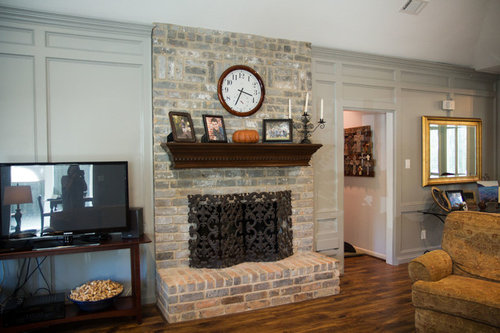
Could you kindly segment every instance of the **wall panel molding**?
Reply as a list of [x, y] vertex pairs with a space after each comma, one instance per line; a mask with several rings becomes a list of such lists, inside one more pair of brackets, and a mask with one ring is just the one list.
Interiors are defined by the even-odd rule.
[[365, 65], [370, 65], [386, 67], [397, 69], [412, 70], [416, 70], [419, 72], [425, 71], [436, 74], [436, 73], [451, 74], [455, 76], [461, 76], [467, 78], [476, 79], [482, 81], [486, 80], [492, 83], [496, 81], [498, 76], [493, 74], [478, 72], [470, 68], [455, 65], [426, 61], [406, 59], [349, 51], [313, 46], [312, 51], [313, 58], [320, 60], [325, 60], [321, 58], [332, 59], [346, 63], [357, 63]]
[[40, 24], [48, 26], [56, 26], [64, 28], [73, 28], [88, 31], [97, 31], [109, 33], [114, 33], [135, 36], [151, 36], [153, 25], [147, 25], [114, 21], [80, 17], [76, 16], [66, 15], [22, 9], [4, 6], [0, 6], [0, 20], [6, 20], [12, 22], [35, 24]]
[[[0, 131], [1, 143], [9, 143], [8, 149], [0, 149], [0, 159], [9, 162], [22, 161], [29, 162], [91, 160], [125, 160], [129, 162], [130, 206], [144, 208], [145, 234], [153, 235], [153, 163], [151, 81], [151, 42], [152, 26], [100, 20], [25, 10], [0, 6], [0, 64], [2, 68], [1, 84], [9, 88], [0, 90], [7, 98], [0, 97], [0, 129], [4, 124], [13, 127], [12, 131]], [[126, 282], [129, 276], [122, 276], [129, 262], [126, 256], [121, 258], [119, 252], [92, 254], [94, 266], [84, 274], [98, 276], [103, 270], [111, 278], [115, 277]], [[144, 281], [142, 296], [147, 304], [155, 301], [153, 244], [141, 246], [141, 274]], [[52, 282], [58, 289], [68, 285], [79, 285], [81, 277], [76, 268], [62, 281], [56, 276]], [[57, 257], [50, 262], [58, 269], [70, 267], [75, 261], [88, 260], [81, 254], [75, 254], [73, 258]], [[30, 140], [30, 145], [22, 140]]]

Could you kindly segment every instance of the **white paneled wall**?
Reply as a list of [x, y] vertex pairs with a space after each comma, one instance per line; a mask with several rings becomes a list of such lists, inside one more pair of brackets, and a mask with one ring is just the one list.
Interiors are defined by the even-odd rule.
[[[26, 11], [0, 7], [0, 147], [0, 162], [61, 161], [102, 161], [125, 160], [129, 162], [129, 174], [130, 206], [135, 207], [144, 207], [145, 232], [153, 239], [152, 138], [151, 72], [151, 36], [152, 26], [145, 26]], [[52, 282], [55, 289], [59, 291], [70, 289], [89, 279], [109, 277], [119, 280], [130, 286], [130, 261], [127, 251], [112, 251], [68, 256], [55, 256], [51, 262]], [[141, 247], [141, 273], [143, 280], [143, 296], [146, 303], [154, 302], [154, 257], [153, 244]], [[15, 264], [10, 263], [6, 273], [15, 281]]]
[[[432, 216], [424, 216], [419, 211], [431, 205], [432, 201], [429, 188], [421, 186], [421, 115], [439, 116], [476, 117], [483, 119], [483, 174], [488, 174], [491, 179], [498, 179], [498, 143], [491, 138], [498, 138], [497, 93], [497, 76], [476, 72], [465, 68], [448, 65], [377, 56], [359, 53], [313, 47], [313, 84], [314, 100], [322, 99], [333, 101], [324, 114], [331, 117], [327, 122], [327, 131], [315, 133], [316, 142], [325, 145], [316, 155], [314, 167], [316, 192], [316, 249], [325, 250], [325, 239], [329, 239], [328, 243], [343, 246], [344, 216], [344, 199], [342, 191], [344, 187], [343, 164], [343, 110], [349, 110], [380, 113], [386, 114], [386, 144], [394, 149], [387, 150], [387, 161], [394, 160], [393, 165], [387, 165], [387, 200], [383, 207], [387, 210], [386, 232], [372, 231], [372, 244], [381, 244], [385, 237], [387, 262], [395, 264], [408, 261], [429, 249], [439, 248], [441, 239], [442, 224]], [[455, 100], [456, 109], [453, 113], [442, 111], [439, 104], [449, 96]], [[440, 186], [444, 189], [453, 188], [474, 189], [474, 184]], [[427, 239], [421, 241], [420, 234], [424, 228], [427, 232]], [[410, 160], [411, 168], [405, 168], [405, 160]], [[374, 246], [370, 250], [377, 253], [382, 251]], [[363, 179], [359, 179], [358, 186], [362, 186]]]

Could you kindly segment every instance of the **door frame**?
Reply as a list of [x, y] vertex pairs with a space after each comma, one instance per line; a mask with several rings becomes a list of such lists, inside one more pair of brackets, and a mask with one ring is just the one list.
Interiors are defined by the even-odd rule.
[[[395, 163], [395, 139], [396, 135], [395, 128], [395, 110], [376, 109], [370, 108], [351, 107], [343, 105], [342, 110], [342, 119], [341, 123], [343, 128], [345, 111], [350, 111], [385, 115], [385, 125], [386, 129], [385, 133], [386, 165], [387, 166], [386, 189], [387, 198], [386, 203], [386, 212], [385, 235], [386, 233], [385, 259], [386, 263], [393, 265], [397, 264], [395, 260], [395, 229], [395, 209], [396, 205], [395, 188], [396, 182]], [[344, 174], [343, 163], [339, 163], [343, 171], [338, 174]], [[342, 185], [342, 193], [338, 193], [343, 196], [344, 188]], [[344, 147], [344, 140], [340, 146]]]

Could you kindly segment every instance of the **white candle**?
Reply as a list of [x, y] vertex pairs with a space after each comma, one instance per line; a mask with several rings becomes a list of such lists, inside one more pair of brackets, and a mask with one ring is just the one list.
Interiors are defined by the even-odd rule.
[[320, 116], [320, 120], [324, 119], [323, 118], [323, 99], [321, 99], [321, 103]]
[[291, 99], [289, 99], [289, 119], [291, 119], [292, 118], [291, 113]]
[[304, 110], [304, 113], [307, 114], [308, 99], [308, 91], [306, 94], [306, 98]]

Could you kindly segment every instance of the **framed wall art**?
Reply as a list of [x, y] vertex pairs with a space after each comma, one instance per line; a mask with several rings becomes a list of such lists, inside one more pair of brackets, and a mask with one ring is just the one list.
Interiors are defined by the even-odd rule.
[[372, 132], [370, 126], [363, 126], [359, 127], [349, 128], [344, 129], [344, 176], [355, 176], [374, 177], [375, 173], [374, 169], [375, 163], [373, 156]]
[[293, 127], [291, 119], [263, 119], [263, 142], [272, 143], [289, 143], [293, 142]]

